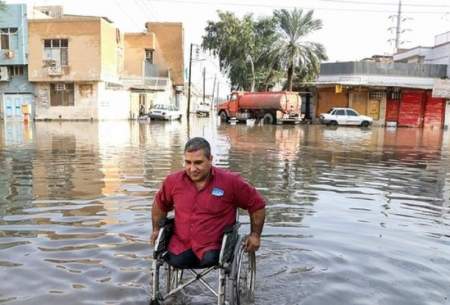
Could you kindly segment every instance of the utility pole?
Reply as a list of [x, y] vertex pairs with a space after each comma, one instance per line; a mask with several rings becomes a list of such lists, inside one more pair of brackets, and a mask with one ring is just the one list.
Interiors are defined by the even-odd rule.
[[396, 35], [395, 40], [395, 49], [397, 53], [398, 51], [400, 46], [400, 42], [401, 24], [401, 12], [402, 14], [401, 7], [401, 0], [399, 0], [398, 10], [397, 15]]
[[215, 94], [216, 83], [217, 73], [214, 77], [213, 88], [211, 98], [211, 105], [212, 105], [214, 100]]
[[205, 88], [206, 72], [206, 67], [203, 67], [203, 105], [205, 102]]
[[401, 0], [399, 0], [397, 13], [398, 14], [389, 16], [389, 19], [395, 20], [395, 26], [392, 26], [387, 29], [392, 33], [395, 33], [395, 37], [388, 40], [389, 42], [393, 43], [393, 53], [397, 53], [399, 50], [402, 44], [406, 42], [401, 39], [401, 35], [407, 31], [409, 31], [412, 29], [403, 29], [402, 24], [404, 22], [409, 19], [413, 19], [411, 18], [406, 18], [402, 16], [402, 4]]
[[191, 42], [190, 46], [190, 50], [189, 65], [188, 85], [188, 97], [187, 110], [186, 114], [187, 120], [189, 120], [190, 114], [191, 93], [191, 83], [192, 65], [192, 57], [193, 45]]

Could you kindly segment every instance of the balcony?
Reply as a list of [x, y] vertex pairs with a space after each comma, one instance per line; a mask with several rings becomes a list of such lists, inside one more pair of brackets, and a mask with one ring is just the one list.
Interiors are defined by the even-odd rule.
[[169, 70], [167, 69], [162, 68], [160, 65], [152, 64], [146, 62], [145, 65], [144, 77], [146, 78], [149, 77], [164, 78], [168, 78], [170, 73], [169, 74]]

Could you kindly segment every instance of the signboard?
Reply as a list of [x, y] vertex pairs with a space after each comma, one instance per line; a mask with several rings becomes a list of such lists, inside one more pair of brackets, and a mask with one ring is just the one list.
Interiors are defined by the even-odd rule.
[[438, 79], [440, 80], [435, 80], [432, 92], [432, 97], [435, 98], [445, 98], [450, 99], [450, 80], [446, 80]]

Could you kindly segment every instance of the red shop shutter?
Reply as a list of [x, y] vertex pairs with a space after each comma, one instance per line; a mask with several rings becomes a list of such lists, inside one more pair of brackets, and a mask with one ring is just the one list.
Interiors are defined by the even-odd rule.
[[424, 91], [420, 90], [403, 90], [401, 96], [401, 100], [400, 104], [399, 111], [398, 125], [405, 127], [421, 127], [423, 120]]
[[445, 112], [445, 104], [446, 100], [442, 98], [433, 98], [431, 91], [427, 91], [427, 97], [425, 106], [424, 123], [424, 127], [435, 127], [442, 128], [444, 120]]

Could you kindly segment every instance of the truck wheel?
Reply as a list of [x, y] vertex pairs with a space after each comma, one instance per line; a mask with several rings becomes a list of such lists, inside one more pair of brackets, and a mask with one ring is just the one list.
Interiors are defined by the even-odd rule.
[[369, 122], [368, 121], [364, 121], [361, 123], [361, 127], [368, 127], [369, 126]]
[[228, 117], [225, 111], [220, 111], [219, 114], [220, 119], [222, 122], [226, 122], [228, 119]]
[[263, 119], [264, 124], [275, 124], [276, 122], [275, 116], [271, 113], [270, 114], [269, 112], [264, 114]]

